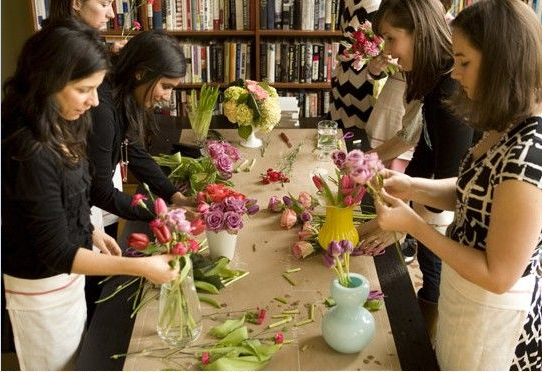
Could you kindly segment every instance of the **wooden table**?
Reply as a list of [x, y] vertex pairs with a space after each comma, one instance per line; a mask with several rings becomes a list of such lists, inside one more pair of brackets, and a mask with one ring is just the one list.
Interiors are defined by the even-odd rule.
[[[438, 366], [426, 332], [407, 270], [398, 257], [394, 249], [388, 249], [386, 254], [375, 258], [363, 257], [355, 259], [352, 270], [364, 274], [372, 283], [371, 288], [380, 288], [386, 295], [385, 308], [374, 314], [377, 326], [377, 335], [371, 344], [359, 354], [343, 355], [332, 351], [323, 341], [319, 332], [319, 323], [304, 328], [294, 335], [295, 343], [286, 347], [274, 356], [267, 369], [282, 370], [337, 370], [370, 369], [437, 370]], [[250, 276], [229, 287], [222, 295], [232, 311], [235, 307], [233, 300], [246, 306], [269, 306], [273, 309], [278, 306], [272, 297], [288, 295], [307, 303], [315, 303], [329, 295], [329, 283], [334, 274], [320, 264], [318, 256], [299, 262], [289, 254], [289, 248], [295, 240], [291, 231], [280, 231], [278, 224], [279, 215], [271, 216], [264, 210], [254, 221], [254, 228], [267, 232], [268, 240], [255, 239], [246, 231], [242, 231], [238, 243], [238, 251], [232, 265], [251, 271]], [[148, 336], [155, 324], [138, 321], [132, 335], [133, 321], [129, 319], [130, 307], [124, 296], [118, 296], [111, 301], [99, 305], [93, 318], [76, 368], [84, 370], [157, 369], [168, 367], [145, 363], [144, 358], [119, 359], [115, 360], [108, 358], [114, 354], [126, 352], [132, 336], [131, 350], [136, 351], [150, 341]], [[266, 194], [284, 195], [286, 190], [274, 185], [262, 186], [250, 179], [272, 164], [266, 164], [259, 154], [259, 150], [248, 150], [248, 155], [257, 159], [254, 172], [242, 174], [243, 180], [241, 190], [250, 196], [259, 193], [259, 204], [265, 208], [267, 201]], [[281, 278], [280, 273], [287, 268], [300, 266], [303, 273], [298, 286], [292, 287]], [[286, 189], [295, 194], [300, 191], [314, 191], [309, 179], [310, 169], [295, 169], [296, 176], [308, 179], [306, 184], [299, 183]], [[300, 137], [290, 133], [294, 145], [302, 138], [306, 138], [305, 148], [312, 146], [313, 134], [299, 130]], [[275, 129], [271, 146], [282, 147], [283, 154], [289, 150], [278, 138], [279, 129]], [[104, 293], [119, 284], [123, 278], [104, 287]], [[309, 346], [304, 353], [299, 351], [304, 345]], [[256, 252], [251, 251], [252, 244], [257, 244]], [[320, 307], [319, 320], [325, 310]], [[211, 311], [204, 306], [204, 313]], [[379, 364], [370, 364], [376, 360]]]

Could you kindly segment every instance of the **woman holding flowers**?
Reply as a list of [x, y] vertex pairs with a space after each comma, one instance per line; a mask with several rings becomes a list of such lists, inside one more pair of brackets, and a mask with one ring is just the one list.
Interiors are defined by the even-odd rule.
[[[413, 178], [390, 171], [385, 172], [383, 203], [377, 205], [378, 223], [383, 229], [409, 232], [441, 258], [443, 262], [436, 349], [439, 365], [444, 370], [542, 370], [542, 305], [540, 252], [542, 244], [542, 26], [530, 7], [517, 0], [482, 0], [463, 10], [452, 23], [453, 34], [454, 70], [452, 75], [461, 85], [462, 91], [455, 96], [453, 102], [458, 114], [466, 117], [470, 125], [484, 132], [482, 139], [471, 149], [462, 162], [458, 177], [439, 180]], [[425, 222], [405, 203], [405, 199], [448, 210], [455, 210], [455, 218], [444, 237]], [[503, 35], [515, 35], [513, 49], [503, 48]]]
[[[423, 125], [418, 131], [418, 141], [412, 159], [404, 172], [410, 176], [440, 179], [456, 176], [461, 158], [472, 143], [473, 129], [467, 125], [447, 107], [446, 101], [458, 90], [458, 84], [451, 77], [453, 58], [450, 29], [446, 22], [443, 6], [438, 0], [417, 1], [413, 0], [386, 0], [380, 7], [374, 24], [385, 40], [385, 53], [396, 59], [405, 72], [407, 85], [405, 94], [406, 102], [418, 100], [423, 102], [422, 113]], [[418, 294], [418, 300], [430, 334], [434, 334], [434, 327], [436, 323], [441, 264], [440, 259], [419, 242], [418, 247], [418, 259], [423, 276], [423, 285]], [[368, 224], [362, 228], [361, 234], [368, 251], [375, 255], [393, 242], [393, 235], [368, 230], [377, 224]], [[419, 204], [414, 206], [419, 214], [436, 227], [444, 230], [453, 217], [451, 213]], [[381, 156], [380, 147], [385, 144], [374, 149]]]
[[[168, 265], [171, 256], [150, 257], [137, 259], [120, 257], [120, 248], [112, 238], [91, 225], [88, 200], [90, 180], [86, 155], [86, 139], [90, 126], [89, 108], [98, 105], [97, 88], [102, 82], [108, 67], [107, 54], [100, 45], [97, 32], [77, 21], [68, 19], [58, 23], [52, 22], [30, 38], [23, 47], [14, 76], [5, 82], [2, 110], [2, 266], [7, 308], [10, 316], [19, 363], [22, 370], [52, 370], [73, 369], [75, 358], [85, 329], [86, 309], [84, 293], [85, 275], [143, 275], [155, 283], [168, 282], [179, 274]], [[100, 248], [102, 255], [91, 251], [92, 244]]]

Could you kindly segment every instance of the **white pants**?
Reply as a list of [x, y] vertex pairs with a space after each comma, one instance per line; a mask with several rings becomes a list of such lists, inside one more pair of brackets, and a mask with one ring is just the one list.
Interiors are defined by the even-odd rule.
[[6, 304], [13, 330], [16, 350], [21, 370], [73, 370], [85, 328], [86, 316], [86, 305], [84, 291], [85, 279], [83, 275], [73, 274], [63, 274], [48, 278], [35, 280], [21, 279], [4, 274]]
[[436, 342], [436, 354], [441, 370], [509, 370], [513, 360], [516, 347], [528, 313], [535, 283], [534, 275], [523, 277], [507, 292], [499, 295], [488, 291], [466, 280], [450, 267], [443, 262], [441, 277], [438, 320]]

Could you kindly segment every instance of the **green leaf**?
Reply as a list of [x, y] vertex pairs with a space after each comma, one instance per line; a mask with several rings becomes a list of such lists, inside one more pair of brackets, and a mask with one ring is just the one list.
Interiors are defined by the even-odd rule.
[[242, 126], [238, 126], [238, 133], [241, 138], [246, 139], [249, 137], [252, 132], [252, 126], [248, 125], [244, 125]]
[[235, 330], [243, 326], [245, 319], [245, 314], [241, 318], [237, 319], [227, 320], [220, 325], [214, 327], [208, 332], [213, 336], [220, 338], [223, 338]]
[[[244, 340], [248, 339], [248, 330], [246, 326], [242, 326], [238, 328], [237, 328], [230, 333], [217, 343], [218, 346], [222, 345], [231, 346], [239, 345]], [[244, 322], [244, 318], [243, 316], [243, 320]]]
[[264, 369], [267, 364], [270, 360], [259, 361], [257, 357], [253, 356], [244, 356], [242, 357], [224, 357], [220, 358], [213, 362], [202, 366], [203, 370], [210, 371], [241, 371], [260, 370]]
[[383, 301], [382, 301], [378, 299], [371, 299], [373, 300], [368, 300], [365, 302], [364, 307], [368, 310], [372, 312], [380, 310], [383, 306]]
[[261, 112], [255, 99], [254, 94], [250, 93], [247, 100], [247, 105], [252, 109], [253, 113], [253, 120], [256, 121], [261, 117]]

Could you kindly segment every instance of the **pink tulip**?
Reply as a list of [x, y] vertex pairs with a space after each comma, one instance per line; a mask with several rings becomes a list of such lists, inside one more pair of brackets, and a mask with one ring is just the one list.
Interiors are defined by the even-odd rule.
[[165, 202], [162, 198], [156, 198], [154, 202], [154, 210], [156, 215], [158, 216], [162, 216], [166, 214], [167, 214], [168, 210], [167, 206]]
[[191, 239], [188, 241], [189, 249], [192, 253], [194, 253], [198, 252], [199, 248], [199, 245], [197, 241], [193, 239]]
[[183, 256], [184, 255], [188, 252], [188, 249], [185, 243], [181, 242], [176, 243], [171, 249], [171, 253], [175, 255]]
[[288, 229], [292, 228], [296, 223], [297, 221], [297, 217], [296, 213], [292, 210], [288, 208], [283, 211], [281, 218], [280, 223], [283, 228]]
[[149, 223], [151, 230], [155, 236], [158, 241], [162, 244], [168, 243], [172, 238], [171, 233], [169, 229], [161, 220], [157, 219], [155, 219]]
[[314, 249], [311, 243], [304, 241], [297, 241], [292, 247], [292, 252], [294, 256], [295, 257], [299, 259], [305, 258], [314, 252]]
[[150, 241], [147, 235], [142, 233], [133, 233], [129, 236], [128, 241], [128, 245], [133, 248], [137, 250], [145, 250], [150, 243]]
[[312, 178], [312, 180], [315, 185], [320, 192], [323, 188], [323, 182], [320, 176], [314, 175]]

